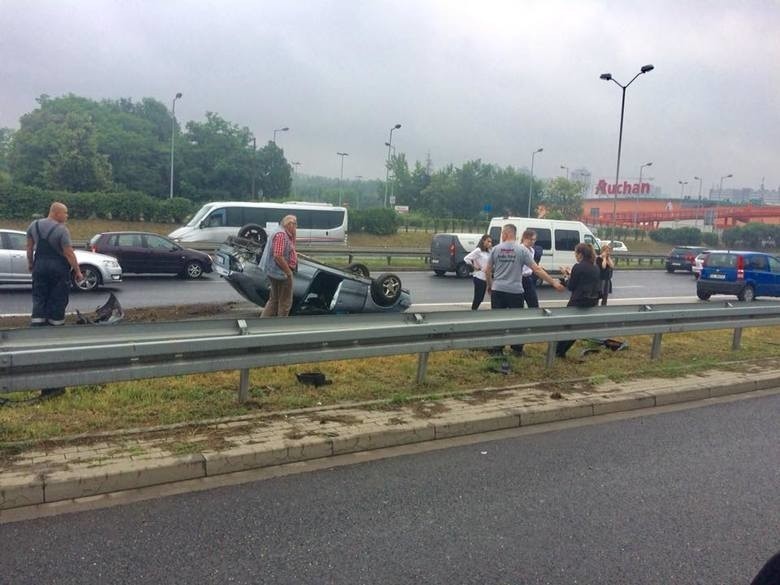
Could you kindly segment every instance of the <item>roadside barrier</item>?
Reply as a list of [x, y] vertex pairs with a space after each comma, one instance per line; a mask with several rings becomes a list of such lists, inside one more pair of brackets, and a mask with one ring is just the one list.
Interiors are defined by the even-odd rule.
[[662, 334], [717, 329], [733, 329], [732, 348], [739, 349], [743, 327], [780, 325], [780, 303], [764, 302], [714, 302], [662, 305], [603, 306], [587, 309], [561, 308], [509, 311], [456, 311], [425, 313], [308, 316], [270, 319], [230, 319], [145, 323], [122, 323], [92, 327], [72, 326], [0, 330], [0, 393], [240, 369], [239, 402], [248, 399], [249, 368], [395, 355], [418, 354], [417, 383], [424, 382], [429, 352], [490, 347], [520, 343], [548, 342], [546, 365], [551, 367], [555, 358], [555, 344], [558, 340], [638, 335], [653, 335], [650, 359], [660, 358]]

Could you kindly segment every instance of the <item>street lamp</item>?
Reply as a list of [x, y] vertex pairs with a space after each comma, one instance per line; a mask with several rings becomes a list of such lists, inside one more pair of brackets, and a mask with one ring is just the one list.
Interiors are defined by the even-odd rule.
[[732, 178], [734, 174], [728, 174], [726, 175], [721, 177], [720, 180], [719, 195], [719, 199], [722, 199], [723, 181], [726, 178]]
[[169, 198], [173, 198], [174, 170], [174, 150], [175, 128], [175, 106], [176, 100], [182, 97], [182, 92], [177, 92], [172, 102], [172, 121], [171, 144], [170, 176], [170, 191]]
[[256, 137], [253, 136], [251, 140], [252, 140], [253, 150], [252, 165], [251, 188], [251, 199], [256, 199]]
[[273, 138], [273, 143], [276, 144], [276, 136], [278, 132], [286, 132], [290, 130], [289, 127], [285, 127], [278, 129], [274, 129]]
[[567, 166], [563, 165], [560, 166], [561, 169], [565, 169], [566, 173], [566, 178], [568, 181], [569, 177], [569, 169]]
[[[701, 213], [702, 209], [702, 178], [695, 175], [694, 180], [699, 181], [698, 200], [696, 219], [695, 223], [698, 223], [698, 218]], [[704, 227], [703, 214], [702, 216], [702, 228]]]
[[639, 179], [639, 188], [635, 198], [635, 205], [633, 225], [635, 230], [637, 228], [638, 220], [637, 222], [638, 214], [638, 205], [639, 193], [642, 189], [642, 181], [643, 169], [646, 167], [652, 166], [654, 162], [648, 162], [640, 166]]
[[385, 143], [388, 147], [388, 150], [386, 164], [386, 177], [385, 188], [384, 207], [388, 207], [388, 186], [389, 178], [390, 160], [390, 156], [392, 144], [392, 137], [393, 131], [401, 128], [401, 124], [399, 123], [390, 129], [389, 136], [389, 141]]
[[607, 73], [601, 74], [600, 79], [608, 81], [612, 81], [618, 85], [622, 90], [622, 96], [621, 111], [619, 131], [619, 139], [616, 170], [615, 189], [615, 196], [613, 202], [613, 211], [612, 213], [613, 223], [616, 227], [616, 214], [617, 190], [619, 179], [623, 124], [625, 104], [625, 97], [626, 89], [641, 75], [653, 70], [654, 66], [650, 64], [641, 67], [640, 72], [636, 74], [628, 84], [623, 85], [613, 78], [611, 73]]
[[532, 152], [532, 159], [530, 180], [529, 189], [528, 210], [527, 217], [531, 218], [531, 202], [533, 194], [533, 180], [534, 172], [533, 174], [534, 164], [534, 159], [536, 154], [542, 152], [544, 148], [540, 148]]
[[684, 189], [685, 187], [688, 183], [688, 181], [684, 181], [680, 180], [678, 182], [681, 186], [681, 199], [684, 198]]
[[339, 191], [339, 206], [343, 205], [342, 204], [343, 190], [343, 173], [344, 157], [349, 156], [348, 153], [342, 152], [335, 153], [341, 158], [340, 172]]

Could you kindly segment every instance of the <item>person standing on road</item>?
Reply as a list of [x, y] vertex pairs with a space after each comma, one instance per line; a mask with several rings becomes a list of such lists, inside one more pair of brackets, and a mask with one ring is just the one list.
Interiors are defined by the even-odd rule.
[[32, 274], [32, 291], [33, 305], [31, 319], [31, 326], [63, 325], [65, 321], [65, 311], [69, 301], [71, 270], [77, 283], [83, 279], [72, 245], [69, 231], [65, 225], [68, 217], [67, 207], [59, 202], [53, 202], [50, 207], [48, 217], [37, 220], [31, 223], [26, 232], [27, 238], [26, 252], [29, 270]]
[[[562, 268], [561, 270], [567, 277], [567, 288], [572, 292], [567, 307], [580, 307], [584, 308], [597, 306], [599, 298], [600, 282], [600, 272], [595, 263], [595, 250], [591, 244], [579, 243], [575, 248], [575, 257], [578, 263], [570, 268]], [[565, 357], [566, 353], [576, 340], [560, 340], [556, 346], [556, 355], [561, 358]]]
[[263, 267], [270, 281], [270, 291], [269, 298], [262, 312], [260, 317], [288, 316], [292, 305], [293, 295], [293, 283], [294, 273], [297, 269], [297, 255], [295, 244], [297, 229], [297, 218], [293, 215], [288, 215], [282, 218], [281, 225], [282, 229], [275, 233], [267, 245], [271, 247]]
[[612, 292], [612, 279], [614, 268], [614, 260], [611, 255], [611, 247], [605, 244], [601, 249], [601, 253], [597, 258], [596, 263], [600, 272], [600, 291], [601, 305], [606, 307], [608, 297]]
[[490, 251], [492, 247], [492, 239], [489, 234], [485, 234], [480, 239], [476, 248], [464, 257], [464, 262], [473, 268], [472, 278], [474, 286], [474, 294], [471, 309], [476, 311], [484, 299], [487, 286], [485, 273], [490, 257]]
[[[552, 286], [559, 291], [565, 290], [563, 286], [558, 280], [553, 278], [540, 266], [534, 261], [532, 251], [527, 247], [517, 242], [517, 227], [513, 224], [506, 224], [502, 229], [500, 243], [492, 248], [489, 263], [486, 271], [487, 289], [491, 297], [491, 309], [501, 309], [524, 308], [524, 295], [522, 270], [524, 266], [528, 266], [535, 275]], [[516, 356], [523, 356], [523, 344], [513, 344], [512, 349]], [[503, 348], [497, 347], [491, 350], [492, 355], [500, 355]]]
[[[536, 286], [536, 278], [529, 266], [523, 266], [523, 275], [522, 284], [525, 303], [529, 308], [538, 308], [539, 304]], [[531, 229], [526, 229], [521, 236], [521, 243], [530, 250], [533, 255], [534, 262], [538, 264], [541, 260], [542, 254], [542, 250], [541, 246], [536, 245], [536, 232]]]

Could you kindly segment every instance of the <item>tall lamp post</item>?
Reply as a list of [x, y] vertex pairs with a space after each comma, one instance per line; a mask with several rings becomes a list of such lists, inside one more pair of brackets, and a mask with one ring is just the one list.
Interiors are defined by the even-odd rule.
[[569, 169], [567, 166], [563, 165], [561, 165], [560, 168], [565, 170], [566, 172], [566, 174], [565, 174], [567, 181], [569, 178]]
[[719, 195], [718, 194], [719, 200], [722, 199], [723, 183], [724, 179], [733, 177], [733, 174], [728, 174], [724, 176], [721, 176], [720, 180]]
[[390, 160], [392, 143], [392, 139], [393, 131], [401, 128], [401, 124], [399, 123], [391, 127], [389, 134], [389, 141], [385, 143], [388, 147], [388, 150], [386, 164], [386, 177], [385, 188], [384, 207], [388, 207], [388, 186], [389, 178]]
[[531, 202], [533, 194], [533, 187], [534, 167], [534, 163], [535, 155], [542, 152], [544, 148], [540, 148], [532, 152], [532, 159], [530, 180], [529, 189], [528, 208], [527, 217], [531, 218]]
[[639, 179], [639, 189], [635, 198], [635, 202], [634, 217], [633, 221], [634, 229], [637, 229], [638, 221], [638, 207], [639, 193], [642, 189], [642, 181], [643, 169], [646, 167], [652, 166], [654, 162], [648, 162], [640, 166]]
[[252, 139], [253, 150], [252, 165], [251, 188], [251, 199], [256, 199], [256, 137], [253, 136]]
[[175, 107], [176, 101], [182, 97], [182, 92], [177, 92], [172, 102], [172, 121], [171, 144], [170, 176], [170, 191], [169, 198], [173, 199], [174, 171], [174, 155], [175, 133]]
[[640, 72], [636, 74], [628, 84], [623, 85], [613, 78], [612, 73], [605, 73], [600, 76], [601, 80], [612, 81], [618, 85], [622, 90], [622, 95], [621, 110], [619, 132], [619, 140], [617, 158], [615, 186], [615, 196], [613, 202], [613, 210], [612, 214], [613, 224], [616, 228], [616, 218], [617, 188], [619, 182], [620, 162], [622, 143], [622, 137], [625, 103], [625, 97], [626, 89], [641, 75], [651, 71], [655, 68], [652, 64], [641, 66]]
[[276, 144], [276, 136], [278, 132], [286, 132], [290, 130], [289, 127], [285, 127], [278, 129], [274, 129], [273, 134], [273, 143]]
[[702, 177], [696, 176], [693, 178], [699, 182], [697, 211], [695, 224], [698, 224], [699, 215], [702, 215], [702, 229], [704, 226], [704, 220], [702, 212]]
[[681, 199], [684, 198], [684, 191], [685, 187], [688, 183], [688, 181], [684, 181], [680, 180], [678, 182], [681, 186]]
[[343, 152], [336, 152], [337, 156], [339, 156], [341, 160], [340, 165], [340, 170], [339, 193], [339, 206], [343, 205], [342, 204], [343, 192], [343, 174], [344, 158], [350, 154]]

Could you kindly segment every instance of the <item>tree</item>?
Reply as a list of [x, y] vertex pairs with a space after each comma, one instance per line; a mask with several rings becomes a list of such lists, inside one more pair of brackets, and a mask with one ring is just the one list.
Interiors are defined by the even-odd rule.
[[0, 173], [7, 173], [9, 170], [9, 158], [12, 140], [14, 132], [11, 128], [0, 128]]
[[583, 198], [581, 194], [581, 187], [580, 183], [571, 181], [561, 176], [550, 181], [544, 190], [542, 198], [542, 204], [548, 209], [548, 217], [573, 220], [579, 219], [582, 213]]
[[263, 199], [279, 199], [288, 197], [292, 186], [291, 165], [286, 161], [283, 150], [270, 140], [257, 154], [258, 190]]

